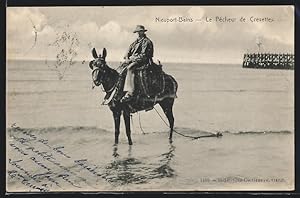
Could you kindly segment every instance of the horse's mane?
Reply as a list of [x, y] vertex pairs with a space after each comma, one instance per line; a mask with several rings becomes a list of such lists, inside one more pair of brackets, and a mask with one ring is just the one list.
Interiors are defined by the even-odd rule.
[[119, 73], [117, 71], [106, 64], [104, 69], [106, 74], [105, 73], [104, 79], [106, 82], [115, 83], [118, 81], [119, 77]]
[[118, 74], [120, 73], [116, 72], [118, 71], [112, 68], [106, 64], [106, 67], [109, 73], [108, 75], [113, 76], [115, 78], [120, 75]]

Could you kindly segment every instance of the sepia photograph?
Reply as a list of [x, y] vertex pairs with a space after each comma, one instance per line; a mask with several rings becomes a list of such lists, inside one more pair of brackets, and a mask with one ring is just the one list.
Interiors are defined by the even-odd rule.
[[294, 76], [295, 63], [294, 41], [295, 33], [294, 5], [233, 6], [91, 6], [7, 7], [6, 13], [6, 193], [81, 192], [174, 191], [295, 191], [295, 165]]

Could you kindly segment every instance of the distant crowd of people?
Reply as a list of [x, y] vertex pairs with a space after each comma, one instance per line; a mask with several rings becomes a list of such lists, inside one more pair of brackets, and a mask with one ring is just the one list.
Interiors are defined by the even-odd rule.
[[257, 68], [284, 69], [294, 69], [294, 54], [283, 54], [265, 53], [252, 53], [248, 54], [244, 54], [243, 67], [248, 68]]

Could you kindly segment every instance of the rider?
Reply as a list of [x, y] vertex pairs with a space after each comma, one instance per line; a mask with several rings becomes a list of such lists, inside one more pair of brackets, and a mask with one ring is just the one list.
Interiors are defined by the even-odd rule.
[[151, 64], [152, 63], [153, 51], [153, 44], [151, 40], [146, 36], [145, 32], [147, 31], [144, 26], [140, 25], [137, 25], [135, 31], [134, 29], [133, 33], [138, 33], [138, 37], [130, 46], [124, 58], [126, 63], [128, 64], [127, 69], [127, 73], [124, 86], [124, 91], [126, 92], [125, 96], [120, 100], [123, 102], [128, 100], [133, 96], [134, 88], [134, 69], [149, 63]]

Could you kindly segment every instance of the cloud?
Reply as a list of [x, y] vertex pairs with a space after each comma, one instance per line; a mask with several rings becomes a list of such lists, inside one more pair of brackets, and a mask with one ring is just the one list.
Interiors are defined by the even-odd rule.
[[[7, 15], [7, 44], [8, 52], [16, 52], [18, 55], [26, 53], [26, 50], [30, 49], [31, 46], [34, 45], [35, 39], [35, 31], [37, 31], [39, 36], [46, 28], [46, 32], [48, 32], [49, 32], [49, 27], [47, 27], [47, 21], [46, 16], [41, 13], [38, 8], [8, 8]], [[50, 34], [46, 33], [47, 38]], [[38, 36], [38, 40], [40, 40], [39, 38]]]
[[39, 8], [26, 8], [22, 9], [16, 8], [8, 8], [7, 17], [7, 32], [9, 36], [22, 37], [29, 37], [33, 35], [34, 35], [34, 30], [41, 32], [43, 31], [47, 24], [46, 16], [43, 15], [38, 9]]
[[80, 45], [79, 56], [84, 59], [88, 59], [91, 55], [90, 54], [92, 46], [99, 50], [105, 47], [109, 50], [109, 54], [108, 59], [120, 60], [123, 56], [131, 41], [135, 39], [133, 34], [125, 30], [120, 24], [115, 21], [108, 21], [100, 26], [96, 22], [92, 21], [85, 23], [82, 21], [72, 24], [67, 31], [76, 32], [80, 41]]
[[131, 39], [133, 38], [133, 34], [123, 29], [122, 28], [117, 22], [113, 21], [109, 21], [109, 22], [102, 26], [100, 28], [98, 32], [101, 39], [103, 41], [108, 44], [112, 45], [115, 47], [120, 47], [126, 45], [124, 44], [128, 44], [129, 39]]
[[[47, 56], [52, 53], [51, 49], [47, 48], [47, 44], [54, 41], [56, 34], [63, 31], [76, 32], [80, 41], [80, 45], [78, 58], [86, 59], [91, 58], [90, 51], [91, 46], [98, 49], [106, 47], [108, 51], [108, 59], [115, 60], [121, 60], [130, 43], [136, 39], [136, 35], [131, 33], [137, 24], [145, 25], [148, 30], [147, 35], [151, 38], [154, 43], [155, 51], [154, 55], [162, 58], [166, 60], [176, 60], [179, 56], [186, 60], [198, 60], [205, 61], [205, 59], [223, 61], [235, 59], [238, 61], [242, 54], [248, 50], [253, 51], [258, 49], [255, 43], [256, 38], [261, 37], [263, 44], [263, 49], [267, 51], [281, 52], [292, 52], [294, 44], [294, 18], [292, 6], [218, 6], [161, 6], [157, 7], [153, 6], [145, 7], [137, 6], [135, 7], [68, 7], [30, 8], [8, 8], [7, 26], [8, 36], [8, 52], [11, 54], [17, 54], [18, 52], [30, 47], [34, 38], [33, 28], [29, 18], [31, 18], [37, 27], [39, 36], [37, 46], [26, 56], [34, 57], [38, 57], [44, 54]], [[216, 16], [221, 17], [235, 17], [238, 21], [240, 17], [244, 17], [248, 19], [245, 23], [227, 23], [215, 22], [172, 23], [157, 22], [155, 18], [169, 18], [180, 17], [205, 20], [206, 16], [215, 19]], [[274, 23], [254, 23], [249, 21], [249, 17], [270, 17], [274, 19]]]
[[[56, 50], [48, 46], [50, 43], [54, 42], [58, 35], [65, 31], [69, 33], [77, 33], [80, 44], [79, 54], [78, 58], [86, 58], [90, 56], [90, 48], [89, 43], [94, 47], [106, 47], [112, 50], [119, 48], [123, 48], [123, 54], [125, 53], [125, 49], [134, 38], [134, 34], [130, 33], [122, 28], [116, 21], [108, 21], [100, 26], [94, 21], [73, 21], [59, 20], [55, 23], [50, 25], [46, 15], [45, 15], [37, 8], [9, 8], [8, 10], [7, 23], [8, 43], [7, 47], [8, 57], [29, 58], [35, 58], [42, 59], [46, 57], [52, 59], [56, 58], [55, 57]], [[30, 49], [34, 42], [35, 36], [34, 30], [37, 30], [38, 36], [36, 46], [27, 53], [28, 49]], [[112, 54], [110, 58], [116, 59], [117, 57]], [[32, 21], [36, 27], [33, 27]], [[120, 51], [117, 55], [121, 55]]]

